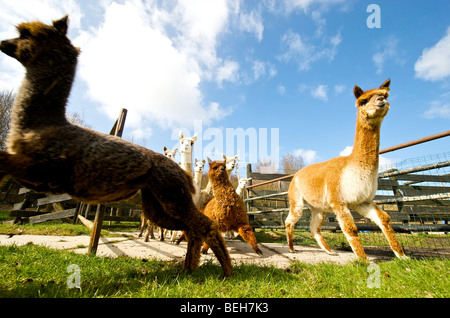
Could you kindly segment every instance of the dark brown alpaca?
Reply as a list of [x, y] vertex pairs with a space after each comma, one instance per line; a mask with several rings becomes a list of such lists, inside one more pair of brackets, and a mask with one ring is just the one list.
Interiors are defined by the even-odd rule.
[[[236, 192], [230, 181], [226, 168], [226, 161], [216, 161], [212, 162], [208, 157], [209, 168], [210, 167], [208, 174], [214, 193], [214, 197], [210, 200], [202, 212], [213, 220], [218, 222], [220, 231], [225, 232], [230, 231], [235, 231], [239, 233], [244, 240], [250, 244], [257, 254], [263, 254], [259, 248], [251, 226], [249, 224], [245, 206], [243, 200]], [[206, 253], [209, 247], [206, 241], [201, 252]]]
[[26, 187], [41, 192], [68, 193], [78, 200], [89, 203], [103, 203], [114, 202], [129, 198], [141, 190], [143, 214], [155, 224], [168, 229], [185, 231], [188, 241], [187, 253], [183, 269], [193, 270], [199, 266], [201, 245], [204, 240], [210, 244], [223, 269], [225, 275], [230, 275], [232, 271], [230, 258], [223, 238], [216, 224], [200, 212], [192, 202], [193, 180], [176, 163], [163, 155], [113, 136], [103, 134], [68, 123], [65, 116], [65, 106], [70, 92], [76, 69], [78, 51], [66, 36], [67, 30], [67, 16], [48, 25], [38, 22], [22, 23], [17, 28], [20, 34], [19, 38], [1, 41], [0, 50], [19, 61], [26, 69], [26, 74], [13, 106], [11, 118], [11, 126], [7, 142], [7, 151], [0, 151], [0, 180], [7, 174], [22, 182]]

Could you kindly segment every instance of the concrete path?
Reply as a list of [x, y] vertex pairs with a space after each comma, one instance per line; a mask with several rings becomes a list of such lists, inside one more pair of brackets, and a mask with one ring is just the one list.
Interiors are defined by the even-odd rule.
[[[287, 268], [292, 260], [313, 264], [324, 262], [331, 262], [339, 264], [344, 264], [356, 260], [356, 258], [352, 252], [342, 251], [338, 251], [336, 255], [328, 255], [318, 247], [310, 247], [296, 246], [296, 253], [290, 253], [286, 244], [268, 243], [259, 244], [264, 255], [258, 256], [248, 244], [239, 240], [235, 239], [226, 241], [229, 252], [234, 264], [245, 263], [261, 265], [272, 265], [282, 268]], [[148, 259], [155, 258], [163, 260], [183, 260], [185, 256], [187, 243], [183, 242], [179, 245], [169, 242], [168, 238], [163, 242], [153, 239], [145, 243], [143, 238], [139, 238], [133, 232], [132, 237], [101, 237], [97, 251], [97, 256], [115, 257], [125, 255], [136, 258], [144, 258]], [[88, 236], [54, 236], [32, 235], [0, 235], [0, 245], [8, 245], [15, 244], [19, 246], [25, 245], [29, 243], [46, 246], [50, 248], [73, 251], [77, 253], [87, 253], [90, 237]], [[210, 249], [208, 254], [201, 257], [201, 261], [210, 260], [217, 261]], [[369, 261], [373, 258], [369, 257]]]

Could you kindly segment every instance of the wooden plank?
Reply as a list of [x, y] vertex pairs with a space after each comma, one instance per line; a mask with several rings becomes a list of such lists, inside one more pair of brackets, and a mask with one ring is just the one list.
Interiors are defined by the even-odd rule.
[[94, 222], [89, 245], [88, 250], [88, 254], [96, 255], [99, 240], [103, 221], [106, 209], [105, 207], [100, 204], [97, 207], [96, 216]]
[[[103, 221], [117, 221], [136, 222], [141, 222], [141, 219], [137, 217], [121, 216], [113, 216], [105, 215], [103, 219]], [[95, 217], [89, 216], [88, 215], [87, 219], [93, 220], [94, 218]]]
[[81, 222], [84, 225], [92, 231], [94, 226], [94, 223], [83, 217], [82, 215], [78, 214], [78, 218]]
[[450, 175], [422, 175], [404, 174], [406, 175], [401, 175], [395, 176], [395, 179], [399, 180], [408, 181], [429, 182], [450, 182]]
[[10, 216], [19, 217], [29, 217], [46, 214], [49, 212], [32, 211], [28, 210], [27, 210], [14, 210], [10, 211]]
[[72, 197], [68, 194], [61, 194], [57, 195], [54, 195], [49, 197], [45, 197], [37, 200], [37, 204], [38, 206], [43, 205], [61, 202], [72, 200]]
[[64, 211], [48, 213], [37, 216], [34, 216], [29, 218], [29, 222], [32, 224], [41, 223], [47, 221], [73, 217], [76, 211], [76, 209], [71, 209], [67, 210], [64, 210]]

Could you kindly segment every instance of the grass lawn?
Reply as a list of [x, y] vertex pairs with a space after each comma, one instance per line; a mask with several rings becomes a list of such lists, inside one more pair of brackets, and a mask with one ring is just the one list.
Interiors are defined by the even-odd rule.
[[[414, 259], [407, 261], [395, 260], [368, 265], [362, 262], [356, 262], [345, 265], [325, 264], [311, 265], [295, 262], [287, 269], [249, 265], [234, 266], [232, 277], [222, 278], [222, 267], [210, 263], [204, 264], [197, 271], [181, 273], [181, 263], [175, 262], [137, 259], [126, 257], [111, 258], [82, 255], [67, 251], [60, 251], [30, 244], [22, 247], [12, 246], [0, 246], [0, 298], [12, 297], [67, 298], [141, 298], [146, 297], [169, 298], [287, 298], [295, 297], [318, 298], [424, 298], [432, 297], [443, 298], [450, 298], [450, 259]], [[38, 225], [24, 225], [0, 224], [0, 234], [33, 234], [76, 235], [90, 233], [81, 225], [73, 225], [59, 222], [48, 222]], [[285, 242], [283, 231], [257, 231], [258, 242]]]
[[[242, 298], [325, 297], [383, 297], [394, 298], [411, 297], [416, 298], [441, 297], [445, 298], [450, 296], [450, 259], [433, 259], [404, 261], [396, 260], [370, 265], [360, 262], [343, 265], [326, 264], [310, 265], [295, 262], [287, 269], [246, 265], [235, 266], [233, 275], [228, 278], [221, 277], [222, 271], [220, 266], [209, 263], [190, 273], [181, 273], [181, 263], [175, 262], [136, 259], [127, 257], [110, 258], [82, 255], [66, 251], [60, 251], [33, 245], [19, 246], [0, 246], [0, 297], [85, 297], [89, 298], [104, 297], [194, 297]], [[74, 278], [76, 273], [71, 265], [79, 270], [79, 286]]]

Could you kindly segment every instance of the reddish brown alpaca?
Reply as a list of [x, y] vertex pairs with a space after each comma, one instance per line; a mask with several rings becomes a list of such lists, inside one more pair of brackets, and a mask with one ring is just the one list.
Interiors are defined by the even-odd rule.
[[387, 115], [390, 105], [387, 101], [390, 81], [389, 79], [377, 89], [364, 91], [357, 86], [354, 87], [354, 94], [356, 98], [357, 115], [356, 132], [352, 153], [348, 156], [337, 157], [324, 162], [309, 165], [297, 172], [291, 182], [288, 193], [290, 204], [290, 212], [286, 220], [286, 233], [290, 251], [294, 252], [292, 233], [295, 224], [301, 216], [304, 204], [306, 202], [311, 210], [311, 232], [321, 248], [329, 254], [333, 254], [320, 233], [320, 228], [324, 220], [325, 212], [334, 212], [341, 228], [350, 244], [353, 251], [358, 257], [365, 259], [366, 255], [359, 239], [350, 209], [354, 209], [364, 216], [369, 218], [381, 228], [396, 256], [400, 258], [405, 258], [403, 250], [398, 241], [390, 224], [390, 218], [388, 214], [377, 207], [373, 200], [377, 189], [380, 129], [383, 118]]
[[26, 69], [26, 74], [15, 100], [11, 113], [11, 124], [7, 143], [8, 151], [0, 151], [0, 180], [6, 175], [10, 175], [31, 189], [42, 192], [67, 193], [74, 198], [87, 203], [101, 203], [116, 202], [131, 197], [141, 190], [143, 214], [156, 225], [168, 229], [185, 231], [188, 241], [184, 269], [194, 270], [199, 266], [201, 246], [203, 241], [208, 242], [222, 266], [225, 276], [232, 273], [231, 262], [225, 242], [215, 223], [200, 212], [192, 200], [192, 194], [195, 193], [192, 177], [186, 173], [172, 160], [150, 150], [110, 135], [103, 134], [71, 124], [65, 118], [65, 107], [72, 86], [77, 63], [78, 51], [67, 37], [67, 16], [48, 25], [40, 22], [21, 23], [17, 28], [21, 37], [0, 42], [0, 50], [19, 61]]
[[[208, 157], [208, 161], [210, 168], [208, 174], [214, 192], [214, 196], [208, 203], [202, 212], [213, 220], [217, 221], [219, 225], [219, 230], [223, 232], [232, 231], [238, 232], [245, 241], [247, 241], [257, 254], [262, 254], [262, 251], [260, 250], [252, 229], [248, 222], [248, 218], [243, 200], [236, 192], [230, 181], [226, 168], [226, 161], [211, 161]], [[205, 254], [209, 248], [206, 241], [201, 252]]]

